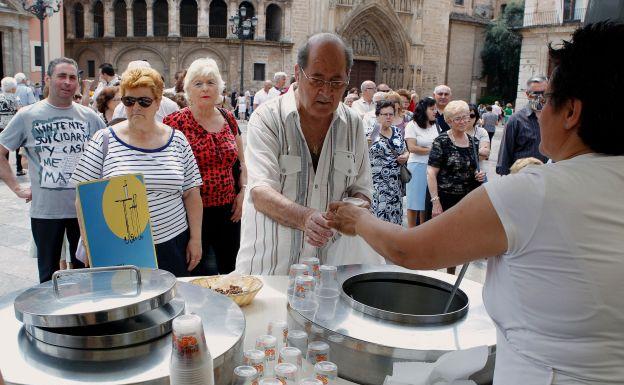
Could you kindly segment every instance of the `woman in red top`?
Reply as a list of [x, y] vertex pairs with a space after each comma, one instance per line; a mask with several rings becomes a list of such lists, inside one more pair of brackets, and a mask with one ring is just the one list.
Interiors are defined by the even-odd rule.
[[[216, 255], [218, 274], [226, 274], [234, 270], [236, 258], [240, 242], [240, 223], [244, 193], [247, 177], [244, 162], [243, 146], [237, 123], [230, 111], [218, 108], [224, 85], [215, 60], [205, 58], [195, 60], [188, 69], [184, 82], [184, 90], [190, 106], [165, 117], [163, 123], [183, 132], [189, 141], [197, 162], [203, 181], [201, 192], [203, 208], [202, 244], [203, 254], [201, 263], [191, 274], [196, 275], [207, 275], [215, 272], [208, 269], [208, 253], [212, 249]], [[236, 182], [234, 175], [234, 167], [238, 159], [240, 163], [240, 176]]]

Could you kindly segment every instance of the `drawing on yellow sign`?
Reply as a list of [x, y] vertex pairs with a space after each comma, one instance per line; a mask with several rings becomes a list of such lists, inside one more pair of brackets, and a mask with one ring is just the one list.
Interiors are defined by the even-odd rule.
[[147, 209], [147, 198], [145, 194], [136, 194], [144, 188], [141, 182], [134, 176], [130, 175], [123, 178], [112, 178], [106, 187], [102, 199], [102, 209], [104, 218], [107, 225], [113, 234], [122, 239], [128, 244], [134, 242], [143, 238], [144, 231], [149, 221], [149, 213]]

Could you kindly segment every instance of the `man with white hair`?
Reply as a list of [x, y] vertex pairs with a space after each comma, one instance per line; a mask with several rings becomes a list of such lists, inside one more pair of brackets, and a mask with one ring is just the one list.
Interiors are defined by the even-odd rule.
[[442, 132], [450, 131], [450, 127], [446, 121], [445, 121], [443, 113], [446, 106], [452, 99], [452, 92], [450, 87], [446, 85], [439, 85], [434, 89], [433, 96], [436, 102], [436, 106], [437, 110], [436, 115], [436, 121]]
[[[155, 118], [158, 122], [162, 122], [165, 117], [170, 114], [180, 110], [178, 104], [174, 101], [165, 96], [163, 96], [161, 100], [160, 107], [156, 113]], [[121, 119], [127, 119], [125, 106], [120, 102], [115, 108], [112, 119], [110, 120]], [[127, 65], [126, 71], [138, 68], [152, 68], [148, 61], [141, 60], [135, 60], [137, 61], [132, 61]], [[122, 76], [123, 79], [123, 73]]]
[[34, 95], [33, 91], [27, 84], [28, 79], [25, 74], [20, 72], [20, 73], [15, 74], [14, 78], [17, 83], [17, 87], [16, 94], [19, 97], [21, 105], [24, 106], [33, 104], [37, 101]]
[[265, 80], [264, 85], [262, 89], [255, 93], [253, 101], [253, 109], [254, 111], [263, 103], [275, 97], [271, 95], [270, 92], [272, 90], [273, 84], [271, 80]]
[[[379, 91], [374, 94], [372, 99], [373, 109], [365, 114], [362, 118], [364, 128], [369, 144], [372, 143], [372, 138], [379, 134], [379, 126], [377, 123], [377, 118], [375, 112], [375, 106], [385, 100], [387, 96], [387, 92]], [[372, 134], [375, 128], [377, 127], [376, 134]]]
[[273, 88], [270, 89], [269, 94], [271, 98], [280, 96], [281, 95], [288, 89], [285, 86], [287, 78], [287, 74], [284, 72], [275, 72], [273, 80], [274, 84]]
[[376, 86], [374, 82], [370, 80], [365, 80], [361, 85], [361, 98], [353, 102], [352, 108], [362, 117], [368, 112], [374, 111], [375, 107], [373, 100], [373, 96], [376, 90]]

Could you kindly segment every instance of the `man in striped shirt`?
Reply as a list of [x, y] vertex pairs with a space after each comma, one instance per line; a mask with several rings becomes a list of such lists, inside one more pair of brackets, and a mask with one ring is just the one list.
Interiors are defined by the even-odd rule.
[[366, 141], [361, 121], [356, 112], [340, 103], [348, 82], [349, 72], [353, 62], [351, 49], [335, 34], [323, 33], [312, 36], [300, 50], [295, 68], [297, 88], [262, 104], [252, 116], [248, 125], [246, 154], [248, 169], [248, 186], [243, 209], [241, 246], [237, 257], [236, 272], [248, 274], [287, 274], [290, 264], [298, 263], [301, 257], [314, 256], [325, 262], [328, 247], [337, 239], [324, 216], [330, 202], [347, 197], [358, 197], [370, 202], [372, 187], [372, 181]]

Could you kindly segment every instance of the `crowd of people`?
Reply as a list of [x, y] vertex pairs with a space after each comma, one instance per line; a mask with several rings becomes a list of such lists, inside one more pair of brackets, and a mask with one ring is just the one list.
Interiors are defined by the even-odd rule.
[[[85, 266], [74, 258], [80, 232], [75, 203], [76, 183], [130, 173], [143, 173], [159, 266], [179, 276], [236, 272], [247, 274], [288, 274], [290, 266], [309, 256], [325, 262], [333, 247], [349, 235], [358, 235], [389, 261], [412, 269], [447, 269], [482, 258], [489, 258], [483, 299], [498, 331], [494, 384], [562, 383], [617, 383], [622, 379], [624, 303], [617, 290], [624, 267], [624, 206], [620, 191], [624, 188], [624, 150], [616, 116], [621, 101], [622, 68], [608, 51], [624, 38], [624, 25], [601, 22], [578, 29], [570, 42], [548, 50], [555, 66], [551, 79], [538, 75], [527, 82], [528, 105], [512, 111], [510, 106], [480, 106], [453, 99], [450, 86], [440, 85], [424, 97], [368, 80], [347, 93], [354, 53], [338, 35], [327, 33], [312, 35], [299, 50], [292, 80], [286, 89], [286, 73], [279, 73], [251, 98], [236, 96], [238, 118], [248, 118], [245, 147], [217, 65], [212, 59], [198, 59], [177, 75], [174, 88], [165, 90], [163, 77], [145, 61], [131, 62], [120, 77], [106, 65], [101, 68], [101, 81], [90, 96], [91, 83], [80, 83], [78, 64], [71, 58], [56, 58], [48, 64], [44, 99], [22, 108], [16, 78], [2, 78], [1, 105], [13, 106], [13, 114], [3, 114], [0, 138], [0, 177], [15, 194], [30, 203], [31, 228], [37, 252], [40, 281], [47, 281], [59, 267], [60, 251], [66, 234], [75, 267]], [[483, 168], [497, 124], [506, 121], [496, 171], [505, 177], [490, 182]], [[20, 184], [6, 156], [21, 147], [28, 157], [30, 187]], [[209, 251], [216, 256], [218, 271], [208, 271]], [[602, 68], [600, 77], [585, 76], [598, 62]], [[362, 206], [343, 202], [343, 198], [359, 198]], [[402, 226], [405, 209], [410, 229]]]

